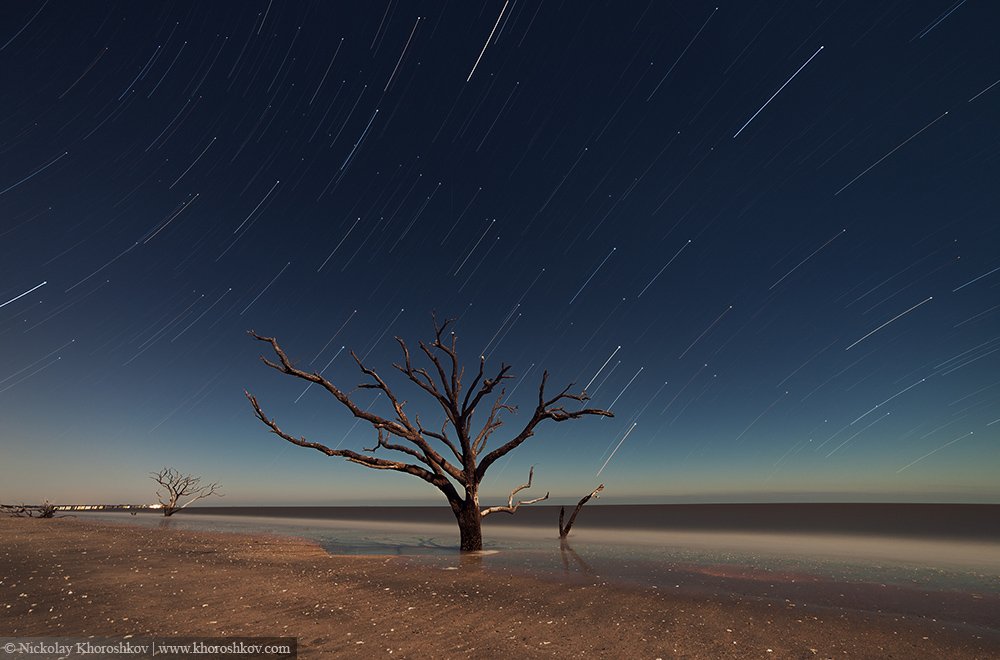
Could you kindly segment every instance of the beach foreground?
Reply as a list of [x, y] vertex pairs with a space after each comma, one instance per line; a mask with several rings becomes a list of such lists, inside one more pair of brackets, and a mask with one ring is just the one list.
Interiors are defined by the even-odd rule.
[[655, 589], [607, 585], [599, 580], [567, 583], [483, 568], [474, 556], [455, 561], [450, 571], [419, 564], [404, 557], [333, 557], [311, 542], [291, 538], [183, 531], [76, 520], [0, 519], [0, 636], [82, 636], [102, 638], [133, 636], [296, 636], [301, 657], [447, 657], [929, 658], [1000, 658], [1000, 632], [892, 614], [810, 606], [788, 600], [750, 600], [731, 595], [694, 598]]

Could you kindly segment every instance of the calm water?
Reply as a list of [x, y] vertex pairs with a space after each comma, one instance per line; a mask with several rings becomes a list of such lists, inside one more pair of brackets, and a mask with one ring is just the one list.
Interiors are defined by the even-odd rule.
[[588, 584], [623, 584], [699, 596], [793, 602], [803, 607], [842, 607], [926, 616], [1000, 633], [1000, 507], [985, 505], [668, 505], [660, 506], [592, 506], [583, 510], [567, 543], [560, 543], [557, 532], [558, 507], [539, 507], [510, 516], [492, 516], [484, 522], [484, 554], [474, 558], [458, 556], [458, 533], [450, 511], [437, 508], [206, 508], [185, 511], [169, 519], [153, 514], [85, 513], [81, 517], [184, 529], [274, 534], [312, 538], [333, 554], [392, 554], [442, 570], [462, 570], [470, 567], [498, 573], [527, 572], [540, 578]]
[[[584, 508], [578, 520], [580, 528], [677, 530], [786, 531], [794, 532], [884, 534], [925, 538], [953, 537], [1000, 541], [1000, 505], [980, 504], [778, 504], [605, 505], [594, 502]], [[318, 519], [373, 522], [406, 522], [454, 524], [454, 519], [448, 507], [200, 507], [187, 510], [184, 515], [242, 515], [262, 517]], [[508, 526], [557, 528], [559, 506], [536, 505], [520, 509], [516, 515], [498, 514], [489, 516], [484, 523], [489, 529]]]

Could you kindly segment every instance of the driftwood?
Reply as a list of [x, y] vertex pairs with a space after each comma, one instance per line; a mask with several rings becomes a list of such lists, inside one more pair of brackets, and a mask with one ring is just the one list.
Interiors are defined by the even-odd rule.
[[576, 506], [567, 524], [563, 525], [565, 512], [565, 507], [561, 507], [559, 519], [559, 535], [561, 539], [565, 539], [568, 535], [582, 507], [592, 498], [599, 498], [599, 494], [604, 488], [604, 484], [600, 484], [595, 490], [581, 499]]
[[67, 517], [65, 516], [56, 516], [57, 509], [55, 505], [47, 501], [39, 505], [27, 505], [23, 504], [15, 505], [6, 505], [0, 504], [0, 511], [4, 512], [13, 517], [30, 518], [44, 518]]
[[[481, 507], [479, 501], [480, 485], [489, 467], [533, 436], [539, 424], [546, 421], [562, 422], [588, 416], [614, 416], [609, 411], [589, 408], [566, 410], [565, 401], [587, 402], [586, 392], [570, 393], [571, 384], [554, 396], [546, 395], [547, 371], [542, 375], [536, 405], [522, 431], [488, 451], [487, 446], [495, 432], [503, 425], [502, 413], [515, 413], [515, 407], [505, 404], [506, 392], [501, 386], [504, 381], [512, 378], [509, 365], [502, 363], [492, 378], [486, 376], [485, 357], [480, 355], [477, 372], [467, 388], [464, 382], [465, 370], [459, 363], [456, 334], [448, 330], [452, 320], [439, 324], [434, 317], [434, 339], [429, 343], [417, 342], [430, 368], [414, 366], [407, 343], [396, 336], [403, 358], [392, 366], [438, 404], [443, 414], [443, 423], [439, 430], [424, 428], [418, 415], [411, 416], [405, 410], [406, 401], [401, 400], [377, 372], [368, 366], [352, 351], [351, 355], [362, 373], [370, 380], [359, 385], [356, 389], [374, 389], [385, 395], [394, 413], [384, 418], [357, 404], [350, 394], [316, 372], [305, 371], [296, 366], [275, 338], [249, 332], [251, 337], [270, 346], [278, 361], [261, 356], [262, 363], [277, 371], [315, 384], [325, 390], [356, 418], [368, 422], [375, 432], [375, 444], [361, 452], [333, 447], [285, 432], [274, 419], [265, 414], [256, 398], [250, 392], [245, 393], [258, 419], [274, 433], [288, 442], [376, 470], [390, 470], [410, 474], [436, 487], [446, 497], [459, 525], [462, 551], [482, 550], [481, 521], [486, 515], [499, 512], [514, 513], [519, 507], [544, 500], [547, 496], [514, 502], [516, 494], [532, 485], [533, 469], [529, 471], [528, 482], [511, 490], [506, 506]], [[492, 401], [478, 431], [473, 429], [473, 414], [487, 396]]]

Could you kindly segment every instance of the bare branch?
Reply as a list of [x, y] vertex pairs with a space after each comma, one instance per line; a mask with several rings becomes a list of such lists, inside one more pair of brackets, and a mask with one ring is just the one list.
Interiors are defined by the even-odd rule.
[[400, 344], [404, 357], [404, 365], [394, 364], [393, 366], [426, 392], [437, 400], [454, 424], [456, 409], [447, 397], [441, 394], [430, 375], [423, 368], [413, 369], [410, 354], [407, 346], [401, 338], [395, 337], [396, 341]]
[[449, 420], [446, 419], [442, 425], [442, 430], [439, 432], [431, 431], [422, 427], [420, 423], [419, 416], [415, 417], [418, 430], [421, 434], [438, 440], [445, 444], [453, 453], [460, 463], [463, 462], [463, 458], [458, 449], [451, 440], [447, 437], [446, 430]]
[[515, 504], [513, 500], [516, 494], [521, 491], [531, 487], [533, 476], [533, 465], [529, 470], [529, 478], [527, 482], [513, 489], [508, 497], [508, 506], [497, 506], [486, 508], [481, 511], [481, 518], [493, 513], [498, 512], [504, 512], [512, 515], [520, 506], [533, 504], [548, 499], [549, 493], [547, 492], [544, 496], [528, 500], [519, 501]]
[[[469, 399], [475, 386], [475, 381], [466, 396], [463, 404], [462, 415], [467, 420], [471, 419], [471, 415], [484, 397], [489, 395], [494, 389], [499, 384], [504, 380], [514, 378], [507, 373], [511, 367], [502, 363], [500, 369], [494, 378], [485, 380], [482, 387], [470, 403]], [[483, 362], [481, 361], [480, 371], [476, 379], [477, 383], [483, 371]]]
[[[463, 401], [462, 408], [463, 415], [469, 409], [469, 401], [471, 396], [479, 382], [483, 377], [485, 369], [485, 357], [483, 354], [480, 358], [479, 366], [477, 374], [472, 383], [470, 384]], [[464, 377], [464, 368], [460, 374]], [[471, 407], [475, 409], [475, 404]]]
[[540, 384], [538, 396], [538, 405], [531, 418], [519, 434], [509, 441], [483, 457], [478, 466], [476, 472], [477, 480], [481, 480], [485, 474], [486, 470], [497, 460], [516, 448], [534, 434], [535, 427], [543, 420], [550, 419], [556, 422], [561, 422], [590, 415], [613, 417], [613, 413], [602, 409], [586, 408], [574, 411], [567, 411], [562, 406], [550, 407], [564, 398], [583, 402], [589, 400], [585, 393], [575, 394], [568, 394], [570, 385], [565, 388], [554, 398], [546, 400], [544, 392], [548, 377], [548, 372], [544, 371]]
[[[461, 378], [459, 372], [457, 354], [457, 337], [453, 331], [451, 334], [451, 344], [449, 348], [440, 340], [449, 325], [453, 323], [456, 319], [446, 319], [444, 323], [439, 326], [437, 321], [436, 314], [432, 312], [432, 318], [435, 328], [435, 341], [431, 344], [449, 356], [451, 363], [451, 377], [450, 398], [457, 403], [461, 388]], [[442, 381], [446, 383], [443, 371], [442, 369]]]
[[379, 389], [385, 393], [392, 404], [397, 416], [398, 421], [409, 431], [413, 432], [417, 431], [410, 422], [403, 409], [404, 402], [402, 403], [398, 400], [393, 391], [388, 387], [384, 381], [373, 369], [366, 367], [352, 349], [350, 354], [355, 361], [362, 372], [373, 379], [376, 383], [360, 385], [359, 387], [370, 389]]
[[377, 442], [375, 446], [371, 448], [363, 448], [364, 452], [374, 453], [379, 447], [407, 454], [415, 458], [429, 467], [437, 474], [444, 475], [439, 466], [423, 454], [410, 447], [396, 443], [392, 443], [388, 442], [389, 435], [380, 427], [377, 431]]
[[424, 453], [425, 463], [441, 476], [446, 473], [464, 484], [464, 472], [450, 463], [431, 447], [415, 427], [411, 425], [402, 410], [402, 405], [377, 374], [372, 370], [365, 367], [355, 358], [363, 372], [377, 381], [372, 386], [383, 391], [388, 395], [400, 417], [400, 421], [393, 421], [361, 409], [347, 394], [317, 373], [309, 373], [295, 368], [274, 337], [261, 337], [251, 330], [250, 335], [259, 340], [269, 343], [279, 358], [281, 364], [277, 365], [262, 357], [262, 361], [277, 370], [320, 385], [328, 391], [356, 417], [366, 420], [377, 429], [383, 428], [394, 435], [412, 442]]
[[407, 437], [409, 430], [399, 423], [384, 418], [364, 410], [355, 404], [347, 394], [317, 373], [310, 373], [297, 369], [291, 362], [275, 338], [259, 336], [252, 329], [248, 334], [258, 340], [264, 342], [269, 343], [280, 361], [280, 366], [263, 357], [260, 358], [265, 364], [276, 370], [319, 385], [331, 393], [339, 402], [350, 410], [354, 416], [365, 420], [377, 427], [381, 426], [396, 435], [402, 437]]
[[564, 528], [563, 522], [565, 511], [565, 507], [561, 507], [559, 519], [559, 532], [560, 538], [565, 539], [568, 535], [575, 521], [577, 516], [584, 505], [592, 498], [599, 498], [599, 494], [604, 488], [604, 484], [600, 484], [597, 488], [580, 500], [576, 506], [572, 514], [568, 523]]
[[[458, 495], [454, 488], [444, 475], [435, 473], [422, 467], [401, 462], [383, 459], [344, 449], [332, 449], [321, 443], [309, 441], [302, 437], [298, 438], [286, 433], [279, 428], [275, 421], [267, 417], [260, 407], [255, 397], [246, 391], [244, 392], [255, 411], [256, 415], [272, 432], [295, 445], [315, 449], [329, 456], [343, 457], [352, 462], [374, 469], [383, 469], [404, 472], [418, 477], [442, 490], [449, 499], [453, 497], [458, 500]], [[465, 478], [460, 471], [459, 477]]]
[[438, 373], [439, 379], [444, 390], [444, 398], [448, 401], [448, 405], [457, 420], [458, 413], [457, 406], [453, 405], [457, 398], [457, 396], [454, 391], [454, 387], [450, 383], [450, 379], [446, 374], [443, 366], [438, 356], [434, 354], [429, 346], [422, 341], [418, 341], [418, 346], [431, 361]]
[[512, 406], [502, 403], [505, 394], [505, 390], [501, 390], [492, 407], [486, 422], [473, 443], [473, 450], [477, 455], [485, 445], [490, 435], [497, 429], [503, 425], [503, 421], [498, 418], [499, 412], [504, 411], [513, 413], [517, 410]]

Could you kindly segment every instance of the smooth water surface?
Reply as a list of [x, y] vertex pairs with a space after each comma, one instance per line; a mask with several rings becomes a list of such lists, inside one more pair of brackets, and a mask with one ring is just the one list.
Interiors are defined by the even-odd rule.
[[924, 616], [1000, 631], [1000, 541], [962, 538], [923, 538], [855, 534], [599, 528], [580, 526], [566, 542], [560, 542], [555, 529], [538, 526], [484, 526], [484, 554], [461, 557], [457, 550], [457, 527], [443, 522], [367, 521], [210, 514], [163, 516], [102, 512], [84, 514], [81, 518], [192, 530], [285, 535], [312, 539], [334, 555], [394, 555], [441, 570], [479, 570], [495, 573], [528, 573], [541, 578], [579, 584], [616, 585], [672, 591], [682, 595], [775, 601], [805, 607], [841, 607]]

